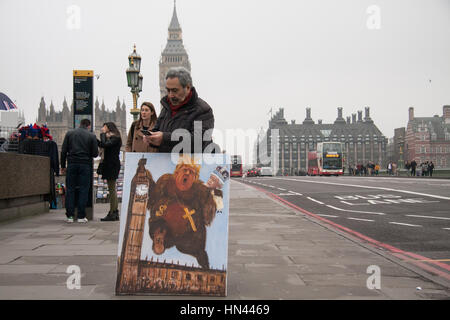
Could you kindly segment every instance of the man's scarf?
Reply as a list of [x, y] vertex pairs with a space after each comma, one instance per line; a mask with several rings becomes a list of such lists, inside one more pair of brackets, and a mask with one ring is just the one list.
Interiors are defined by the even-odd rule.
[[177, 106], [173, 106], [168, 96], [167, 99], [167, 100], [169, 104], [171, 111], [171, 116], [173, 117], [178, 112], [180, 108], [188, 103], [191, 98], [193, 93], [191, 88], [190, 92], [183, 102], [179, 105]]

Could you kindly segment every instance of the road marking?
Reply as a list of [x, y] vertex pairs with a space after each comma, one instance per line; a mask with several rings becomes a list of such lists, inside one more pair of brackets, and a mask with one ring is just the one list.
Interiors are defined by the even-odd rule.
[[405, 226], [418, 227], [423, 227], [420, 225], [415, 225], [403, 223], [393, 222], [389, 222], [390, 224], [401, 225]]
[[282, 191], [286, 191], [286, 189], [281, 188], [277, 188], [277, 189]]
[[310, 200], [313, 201], [322, 205], [324, 205], [324, 203], [314, 199], [310, 197], [306, 197]]
[[390, 191], [418, 195], [430, 197], [440, 199], [446, 200], [450, 200], [450, 197], [447, 197], [436, 195], [421, 193], [412, 191], [395, 189], [389, 188], [370, 186], [359, 185], [349, 184], [337, 183], [321, 181], [304, 180], [300, 179], [278, 178], [274, 178], [271, 179], [275, 179], [289, 181], [293, 181], [307, 183], [312, 183], [325, 184], [342, 186], [351, 187], [363, 188], [370, 189], [374, 189]]
[[433, 261], [440, 262], [449, 262], [450, 260], [450, 259], [429, 259], [425, 260], [417, 260], [415, 261], [426, 262], [435, 262]]
[[329, 207], [335, 210], [347, 212], [362, 213], [370, 214], [381, 215], [385, 215], [385, 213], [375, 212], [360, 211], [352, 210], [343, 209], [339, 208], [329, 205], [326, 206]]
[[351, 206], [362, 205], [370, 205], [370, 203], [352, 203], [345, 201], [340, 201], [340, 202]]
[[413, 215], [407, 215], [405, 216], [412, 217], [424, 218], [437, 219], [446, 220], [450, 220], [450, 218], [446, 217], [439, 217], [429, 216]]
[[374, 220], [366, 219], [354, 218], [350, 217], [346, 219], [361, 221], [374, 222]]
[[450, 228], [442, 228], [445, 230], [450, 230]]
[[316, 215], [326, 217], [335, 218], [339, 218], [339, 216], [331, 215], [322, 214], [318, 214]]

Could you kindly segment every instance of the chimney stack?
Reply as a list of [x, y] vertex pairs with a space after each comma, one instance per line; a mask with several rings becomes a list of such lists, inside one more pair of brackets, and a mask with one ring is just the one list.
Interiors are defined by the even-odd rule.
[[414, 119], [414, 109], [415, 108], [411, 107], [409, 109], [409, 121], [413, 121]]
[[443, 106], [443, 116], [445, 124], [450, 124], [450, 105], [447, 105]]
[[322, 124], [322, 119], [319, 119], [318, 122], [318, 124]]
[[337, 118], [334, 123], [335, 124], [344, 124], [346, 123], [345, 120], [342, 115], [344, 113], [342, 112], [343, 108], [342, 107], [338, 107], [337, 110], [338, 110], [338, 114]]
[[352, 115], [352, 124], [355, 124], [356, 122], [356, 115], [354, 112]]
[[373, 123], [373, 121], [370, 117], [370, 107], [365, 107], [365, 116], [364, 121], [368, 123]]
[[303, 124], [314, 124], [314, 122], [311, 117], [311, 108], [306, 108], [306, 117], [304, 121], [303, 120]]
[[348, 115], [346, 118], [346, 120], [347, 124], [351, 124], [351, 119]]
[[363, 121], [362, 118], [362, 111], [358, 111], [358, 122], [362, 122]]

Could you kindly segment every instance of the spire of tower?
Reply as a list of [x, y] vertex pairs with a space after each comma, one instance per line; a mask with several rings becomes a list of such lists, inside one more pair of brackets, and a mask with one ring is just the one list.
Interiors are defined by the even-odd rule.
[[184, 47], [183, 43], [182, 34], [182, 30], [177, 16], [176, 5], [176, 1], [174, 0], [174, 6], [172, 18], [168, 30], [168, 34], [167, 43], [165, 48], [161, 54], [161, 57], [159, 65], [160, 73], [160, 90], [161, 98], [167, 94], [165, 87], [165, 80], [164, 78], [168, 70], [172, 67], [181, 66], [191, 71], [191, 67], [188, 55]]
[[169, 26], [169, 30], [180, 30], [181, 28], [177, 17], [176, 6], [176, 0], [174, 0], [174, 7], [173, 14], [171, 22]]

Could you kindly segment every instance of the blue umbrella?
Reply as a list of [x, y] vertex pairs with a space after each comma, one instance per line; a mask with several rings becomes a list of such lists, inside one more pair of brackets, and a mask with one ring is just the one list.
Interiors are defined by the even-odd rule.
[[4, 94], [0, 92], [0, 110], [7, 110], [14, 109], [18, 109], [16, 105], [12, 102], [10, 98]]

